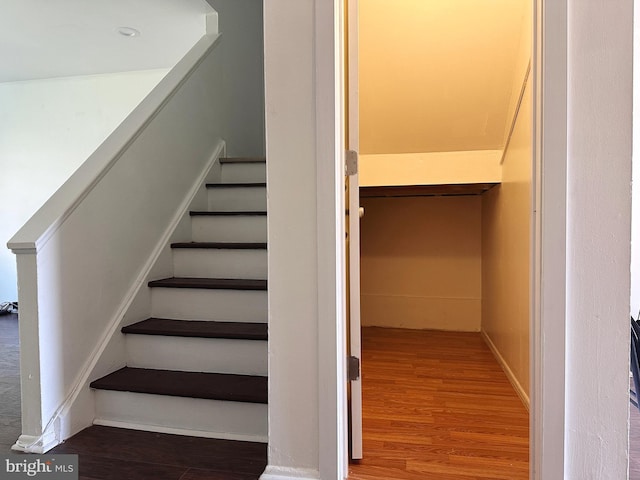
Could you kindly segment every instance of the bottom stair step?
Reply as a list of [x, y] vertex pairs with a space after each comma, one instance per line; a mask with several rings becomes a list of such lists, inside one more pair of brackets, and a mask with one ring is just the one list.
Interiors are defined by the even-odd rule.
[[92, 426], [71, 437], [48, 453], [52, 455], [67, 454], [79, 454], [80, 478], [149, 479], [159, 480], [168, 479], [194, 479], [257, 480], [267, 465], [267, 447], [266, 443], [244, 442], [202, 438], [100, 426]]
[[97, 389], [194, 398], [266, 404], [268, 397], [268, 388], [267, 377], [259, 376], [177, 371], [125, 367], [90, 383], [91, 388]]

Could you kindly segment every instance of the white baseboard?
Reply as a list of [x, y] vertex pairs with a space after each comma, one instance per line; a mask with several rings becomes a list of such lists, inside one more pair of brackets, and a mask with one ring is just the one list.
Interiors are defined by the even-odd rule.
[[530, 408], [530, 400], [528, 395], [499, 351], [485, 331], [481, 331], [481, 334], [485, 342], [490, 349], [517, 393], [528, 412]]
[[213, 438], [227, 440], [231, 440], [263, 443], [267, 443], [268, 439], [260, 435], [245, 435], [229, 433], [209, 432], [153, 425], [147, 425], [101, 419], [98, 418], [94, 420], [94, 425], [114, 427], [126, 429], [178, 435], [206, 438]]
[[46, 452], [59, 444], [57, 437], [53, 432], [45, 432], [42, 436], [21, 435], [16, 442], [11, 448], [12, 451], [27, 453], [42, 454]]
[[275, 466], [269, 465], [265, 470], [265, 472], [261, 475], [260, 480], [320, 480], [319, 471], [305, 468], [298, 468]]

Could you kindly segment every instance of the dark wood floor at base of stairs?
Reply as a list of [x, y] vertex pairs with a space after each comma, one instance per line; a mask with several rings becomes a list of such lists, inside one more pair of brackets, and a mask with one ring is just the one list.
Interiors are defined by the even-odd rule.
[[191, 372], [125, 367], [90, 383], [90, 387], [97, 389], [141, 393], [185, 397], [253, 403], [267, 403], [268, 397], [268, 384], [267, 377], [263, 376], [242, 375], [196, 372]]
[[257, 480], [265, 468], [267, 461], [267, 445], [262, 443], [244, 442], [193, 437], [140, 431], [100, 426], [92, 426], [80, 432], [49, 452], [51, 454], [79, 454], [79, 480]]
[[155, 335], [185, 337], [212, 338], [256, 340], [267, 340], [268, 330], [268, 325], [264, 323], [230, 322], [203, 321], [150, 318], [131, 325], [126, 326], [122, 328], [122, 333], [128, 334]]

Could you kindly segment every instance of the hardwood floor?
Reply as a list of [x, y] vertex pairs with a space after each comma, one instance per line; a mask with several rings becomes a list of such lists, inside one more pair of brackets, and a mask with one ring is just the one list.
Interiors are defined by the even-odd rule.
[[373, 328], [364, 328], [362, 336], [363, 419], [364, 459], [350, 466], [349, 480], [461, 480], [500, 479], [509, 480], [528, 479], [529, 434], [528, 414], [503, 372], [479, 334]]
[[21, 433], [20, 377], [19, 360], [19, 339], [18, 318], [17, 314], [0, 315], [0, 454], [7, 454]]

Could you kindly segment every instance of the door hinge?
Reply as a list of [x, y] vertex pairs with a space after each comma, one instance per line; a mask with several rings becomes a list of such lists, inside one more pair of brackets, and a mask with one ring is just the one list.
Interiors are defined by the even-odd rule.
[[354, 175], [358, 173], [358, 152], [351, 150], [347, 150], [345, 157], [345, 173], [349, 176]]
[[348, 356], [348, 377], [349, 381], [354, 381], [360, 379], [360, 358], [353, 356]]

